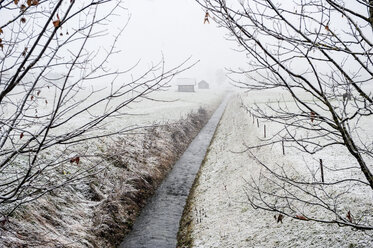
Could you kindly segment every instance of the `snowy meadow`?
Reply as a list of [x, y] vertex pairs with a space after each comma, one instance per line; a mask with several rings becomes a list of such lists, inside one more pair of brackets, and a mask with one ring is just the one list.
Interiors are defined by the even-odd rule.
[[[372, 223], [373, 195], [370, 188], [365, 182], [358, 165], [343, 147], [339, 146], [327, 148], [312, 154], [301, 152], [297, 146], [286, 141], [282, 144], [283, 135], [280, 140], [278, 135], [284, 126], [273, 121], [259, 119], [249, 112], [259, 106], [263, 109], [280, 103], [290, 108], [294, 106], [291, 98], [278, 91], [273, 91], [265, 95], [259, 95], [254, 92], [241, 94], [232, 99], [220, 123], [190, 195], [179, 233], [179, 247], [341, 247], [369, 247], [373, 240], [372, 231], [361, 231], [338, 224], [341, 220], [350, 221], [358, 225], [368, 225]], [[367, 132], [365, 138], [372, 134], [372, 127], [368, 121], [359, 126]], [[308, 114], [309, 126], [317, 129], [317, 121], [311, 122]], [[323, 162], [324, 183], [321, 176], [320, 158]], [[299, 130], [298, 136], [307, 135], [305, 131]], [[325, 137], [318, 137], [317, 141], [324, 142]], [[304, 100], [312, 101], [312, 97]]]

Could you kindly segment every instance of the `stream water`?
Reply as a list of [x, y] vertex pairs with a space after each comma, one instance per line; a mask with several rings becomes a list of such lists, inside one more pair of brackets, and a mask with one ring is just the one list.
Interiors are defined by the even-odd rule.
[[179, 224], [189, 191], [193, 183], [202, 161], [204, 157], [213, 135], [227, 103], [228, 99], [227, 96], [214, 113], [208, 122], [192, 142], [182, 156], [176, 163], [171, 171], [159, 187], [154, 195], [150, 200], [134, 223], [133, 229], [121, 244], [120, 248], [175, 248], [177, 244], [177, 233], [179, 228]]

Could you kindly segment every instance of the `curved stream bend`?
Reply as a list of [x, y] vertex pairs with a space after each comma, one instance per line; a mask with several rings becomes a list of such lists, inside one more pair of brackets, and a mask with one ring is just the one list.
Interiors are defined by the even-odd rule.
[[179, 160], [177, 161], [172, 170], [159, 187], [154, 195], [149, 201], [134, 224], [133, 229], [119, 247], [123, 248], [152, 248], [156, 247], [169, 248], [175, 248], [177, 244], [177, 233], [184, 206], [195, 177], [198, 171], [219, 121], [223, 113], [228, 100], [227, 96], [214, 113], [208, 122], [192, 142]]

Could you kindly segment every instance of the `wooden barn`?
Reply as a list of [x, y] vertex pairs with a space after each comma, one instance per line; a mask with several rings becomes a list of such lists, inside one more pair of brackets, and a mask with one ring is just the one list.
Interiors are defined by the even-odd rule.
[[178, 87], [178, 92], [195, 92], [195, 90], [196, 80], [192, 78], [178, 78], [176, 84]]
[[203, 80], [199, 82], [198, 85], [198, 89], [209, 89], [209, 84], [204, 80]]

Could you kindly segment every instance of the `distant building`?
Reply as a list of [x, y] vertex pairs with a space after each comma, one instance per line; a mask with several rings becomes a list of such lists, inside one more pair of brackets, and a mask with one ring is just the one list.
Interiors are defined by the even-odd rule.
[[178, 78], [176, 82], [176, 84], [178, 87], [178, 92], [195, 92], [195, 90], [196, 80], [192, 78]]
[[209, 84], [204, 80], [203, 80], [199, 82], [198, 85], [198, 89], [209, 89]]

